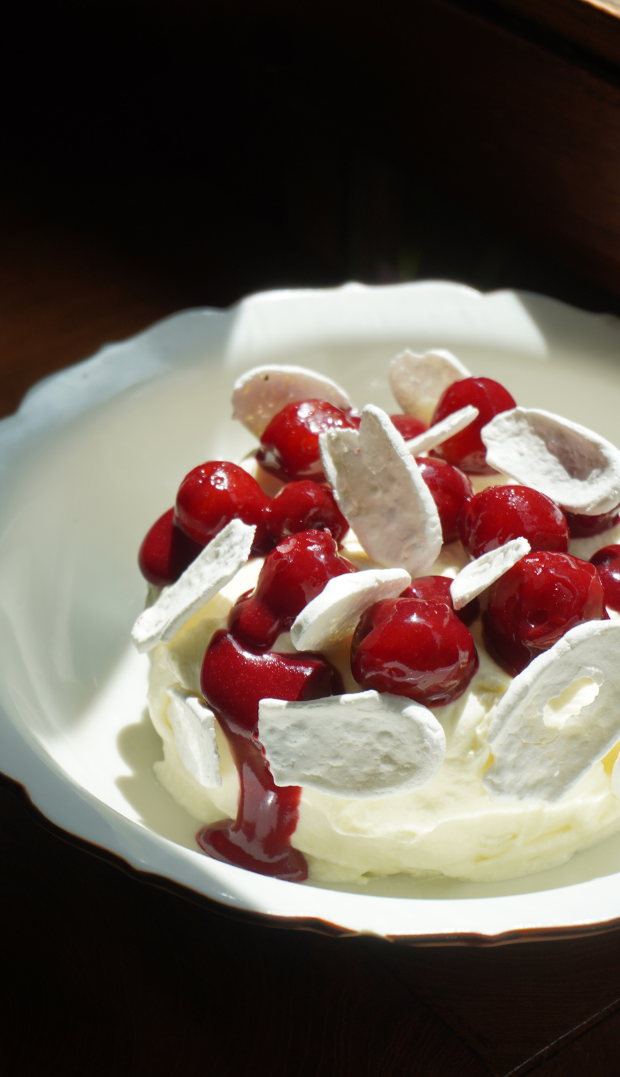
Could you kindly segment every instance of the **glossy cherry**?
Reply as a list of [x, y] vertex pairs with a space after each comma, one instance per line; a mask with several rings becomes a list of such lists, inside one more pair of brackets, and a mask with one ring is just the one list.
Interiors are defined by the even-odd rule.
[[259, 742], [258, 707], [260, 699], [275, 698], [290, 701], [315, 699], [343, 692], [341, 676], [322, 656], [309, 653], [291, 654], [255, 653], [247, 649], [229, 633], [218, 630], [206, 651], [201, 674], [201, 688], [206, 701], [213, 710], [228, 741], [239, 776], [240, 790], [236, 819], [218, 822], [199, 831], [197, 840], [202, 849], [216, 859], [266, 875], [292, 881], [301, 881], [307, 877], [307, 864], [302, 854], [290, 846], [291, 838], [297, 824], [300, 788], [295, 786], [279, 787], [275, 785]]
[[450, 543], [458, 538], [458, 527], [461, 514], [467, 501], [474, 496], [474, 489], [468, 477], [458, 468], [442, 460], [431, 457], [416, 457], [416, 462], [420, 470], [422, 477], [430, 492], [437, 508], [442, 529], [443, 543]]
[[261, 446], [256, 455], [256, 459], [265, 470], [286, 482], [306, 478], [321, 481], [325, 479], [320, 458], [319, 435], [327, 430], [347, 428], [355, 428], [360, 423], [351, 419], [350, 415], [329, 402], [314, 399], [288, 404], [274, 416], [260, 438]]
[[310, 530], [292, 536], [282, 542], [269, 554], [264, 563], [254, 592], [241, 596], [232, 608], [229, 618], [229, 630], [247, 645], [257, 649], [271, 647], [279, 634], [289, 629], [297, 616], [306, 605], [322, 591], [329, 579], [355, 570], [354, 566], [338, 553], [337, 546], [329, 532]]
[[620, 612], [620, 545], [613, 544], [603, 548], [596, 552], [589, 562], [595, 567], [604, 589], [605, 599], [605, 605], [616, 611]]
[[453, 702], [465, 691], [478, 667], [478, 658], [471, 634], [445, 603], [436, 604], [412, 598], [399, 598], [381, 601], [373, 606], [362, 616], [354, 634], [351, 651], [351, 668], [356, 681], [364, 687], [404, 696], [427, 706], [442, 706]]
[[525, 668], [533, 658], [549, 649], [570, 629], [588, 621], [606, 618], [603, 586], [593, 565], [568, 554], [542, 551], [526, 555], [490, 587], [486, 611], [483, 615], [483, 630], [485, 643], [490, 654], [508, 672], [515, 675]]
[[414, 598], [433, 603], [442, 603], [448, 606], [465, 625], [469, 626], [476, 618], [480, 611], [480, 605], [478, 599], [474, 599], [464, 607], [455, 611], [450, 592], [451, 579], [447, 577], [434, 575], [423, 577], [414, 578], [410, 586], [404, 590], [399, 597], [404, 598]]
[[569, 537], [568, 526], [564, 515], [555, 502], [543, 494], [529, 487], [514, 485], [499, 485], [489, 487], [472, 497], [464, 508], [461, 516], [459, 529], [461, 541], [472, 557], [477, 558], [518, 537], [526, 537], [533, 552], [544, 550], [563, 552], [568, 551]]
[[238, 465], [225, 461], [210, 461], [195, 468], [186, 475], [178, 490], [175, 508], [175, 523], [192, 539], [205, 545], [235, 517], [257, 528], [251, 553], [260, 555], [272, 546], [263, 515], [269, 500], [253, 477]]
[[600, 515], [590, 516], [565, 512], [565, 516], [568, 524], [570, 534], [572, 538], [588, 537], [599, 534], [613, 527], [620, 522], [619, 510], [620, 506], [617, 506], [609, 512]]
[[501, 384], [489, 378], [468, 378], [455, 382], [444, 391], [435, 410], [432, 420], [432, 425], [470, 404], [478, 408], [479, 416], [463, 430], [445, 441], [434, 450], [434, 454], [466, 471], [474, 473], [483, 473], [491, 471], [486, 462], [486, 449], [480, 437], [480, 430], [496, 415], [517, 406], [514, 398]]
[[329, 530], [336, 543], [340, 544], [349, 527], [348, 523], [339, 508], [330, 489], [309, 480], [288, 483], [268, 504], [263, 515], [263, 519], [272, 538], [276, 543], [293, 534], [312, 529], [321, 530]]
[[411, 415], [397, 413], [389, 416], [390, 420], [404, 439], [409, 440], [428, 430], [428, 424], [421, 419]]
[[145, 536], [139, 551], [138, 559], [140, 570], [148, 582], [158, 587], [167, 586], [175, 582], [198, 555], [203, 547], [187, 536], [174, 522], [174, 508], [171, 508], [158, 519]]

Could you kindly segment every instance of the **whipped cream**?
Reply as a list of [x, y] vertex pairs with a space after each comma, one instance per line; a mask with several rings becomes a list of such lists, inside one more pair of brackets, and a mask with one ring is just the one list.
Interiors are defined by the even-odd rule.
[[[398, 751], [388, 761], [394, 773], [359, 795], [347, 795], [347, 783], [355, 784], [354, 773], [334, 778], [327, 773], [340, 751], [346, 764], [347, 748], [334, 741], [330, 752], [302, 762], [319, 769], [319, 780], [289, 779], [303, 787], [292, 845], [306, 856], [312, 881], [362, 883], [373, 876], [403, 873], [419, 876], [443, 875], [478, 881], [516, 877], [553, 867], [620, 828], [620, 769], [614, 719], [606, 722], [612, 732], [581, 755], [560, 732], [576, 713], [595, 704], [578, 694], [588, 690], [587, 675], [571, 694], [569, 683], [547, 702], [541, 728], [551, 746], [547, 770], [553, 779], [554, 751], [575, 759], [572, 787], [561, 787], [556, 798], [528, 793], [528, 799], [518, 799], [529, 775], [513, 742], [519, 735], [518, 715], [510, 702], [518, 686], [486, 653], [479, 621], [470, 627], [481, 664], [466, 692], [456, 702], [404, 718], [417, 721], [419, 737], [430, 736], [432, 750], [426, 751], [424, 781], [417, 779], [413, 748], [409, 781], [398, 779]], [[358, 527], [365, 550], [351, 530], [341, 552], [377, 586], [392, 586], [393, 565], [414, 575], [443, 575], [455, 581], [452, 595], [458, 608], [478, 594], [528, 550], [526, 540], [517, 540], [472, 564], [458, 541], [442, 547], [436, 510], [407, 445], [394, 438], [387, 417], [371, 405], [363, 410], [361, 428], [321, 436], [323, 463], [345, 516]], [[203, 826], [236, 815], [240, 783], [225, 735], [201, 702], [200, 675], [204, 654], [215, 631], [225, 629], [234, 600], [255, 586], [263, 562], [259, 558], [243, 564], [240, 556], [235, 575], [226, 575], [216, 594], [209, 590], [217, 569], [209, 567], [202, 602], [193, 607], [178, 584], [164, 590], [157, 624], [147, 615], [140, 649], [148, 649], [151, 666], [148, 701], [152, 721], [162, 740], [164, 758], [154, 769], [171, 796]], [[376, 698], [353, 680], [349, 658], [351, 622], [366, 602], [359, 574], [335, 578], [300, 615], [292, 631], [277, 638], [273, 651], [294, 653], [296, 643], [320, 651], [342, 674], [349, 714], [352, 696], [362, 694], [361, 710], [389, 713], [392, 697]], [[399, 401], [418, 391], [428, 413], [437, 378], [443, 386], [468, 374], [448, 352], [417, 357], [407, 353], [394, 361], [391, 377]], [[236, 383], [235, 413], [250, 429], [263, 427], [273, 410], [264, 382], [274, 378], [280, 399], [291, 400], [308, 387], [297, 385], [295, 368], [262, 368]], [[557, 474], [563, 482], [574, 436], [584, 442], [583, 456], [592, 474], [600, 454], [607, 484], [595, 506], [616, 495], [618, 451], [570, 424], [561, 427], [567, 449]], [[301, 705], [268, 701], [262, 711], [272, 739], [286, 713], [301, 715], [303, 736], [316, 703]], [[571, 543], [570, 552], [587, 560], [598, 549], [620, 539], [620, 526], [601, 534]], [[524, 708], [537, 689], [537, 664], [554, 661], [550, 652], [531, 663]], [[500, 415], [487, 441], [497, 453], [505, 444]], [[511, 479], [497, 475], [471, 477], [475, 490]], [[604, 621], [584, 633], [584, 637], [616, 638]], [[505, 469], [519, 481], [519, 444]], [[276, 764], [285, 777], [291, 764], [283, 750]], [[613, 682], [598, 704], [608, 708], [617, 683]], [[402, 698], [393, 708], [399, 722], [409, 703]], [[366, 775], [373, 774], [372, 750], [365, 750]], [[558, 479], [545, 457], [541, 470]], [[525, 428], [518, 433], [523, 443], [534, 436]], [[180, 595], [176, 604], [165, 597], [176, 588]], [[397, 718], [386, 733], [400, 735]], [[385, 528], [386, 503], [394, 524]], [[577, 677], [568, 659], [567, 681]], [[579, 734], [588, 741], [587, 726], [582, 722]], [[331, 732], [335, 718], [324, 717]], [[410, 513], [403, 524], [403, 505]]]
[[[439, 874], [473, 880], [498, 880], [540, 871], [564, 863], [577, 851], [600, 840], [620, 826], [620, 801], [612, 792], [611, 777], [617, 746], [601, 761], [596, 763], [564, 799], [556, 802], [532, 801], [492, 802], [481, 781], [493, 758], [487, 738], [489, 727], [513, 679], [492, 660], [483, 646], [479, 623], [471, 626], [481, 664], [467, 692], [456, 703], [431, 710], [445, 734], [445, 756], [439, 773], [425, 786], [399, 795], [370, 799], [346, 798], [303, 787], [293, 845], [306, 855], [312, 881], [363, 882], [372, 876], [405, 873], [420, 876]], [[246, 564], [229, 584], [185, 625], [169, 644], [160, 644], [151, 651], [149, 707], [154, 725], [163, 740], [164, 760], [154, 765], [158, 777], [172, 797], [202, 825], [236, 814], [239, 783], [226, 738], [215, 721], [221, 785], [207, 789], [183, 765], [168, 716], [169, 689], [176, 685], [200, 695], [200, 669], [208, 642], [217, 629], [224, 628], [234, 600], [256, 583], [262, 562], [258, 559]], [[459, 543], [446, 547], [428, 573], [455, 577], [464, 560]], [[347, 642], [322, 652], [341, 671], [348, 693], [362, 692], [350, 673]], [[373, 566], [351, 533], [342, 552], [361, 568]], [[288, 632], [279, 637], [273, 650], [294, 651]], [[561, 708], [556, 720], [562, 724]]]

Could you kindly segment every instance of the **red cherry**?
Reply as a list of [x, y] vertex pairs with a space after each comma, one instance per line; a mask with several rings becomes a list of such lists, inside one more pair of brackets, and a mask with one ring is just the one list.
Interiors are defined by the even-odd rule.
[[312, 529], [319, 530], [328, 530], [339, 545], [350, 526], [338, 507], [330, 489], [309, 480], [288, 483], [267, 505], [263, 517], [270, 534], [276, 543], [295, 533]]
[[174, 524], [174, 511], [172, 507], [158, 519], [148, 532], [141, 545], [138, 557], [140, 571], [149, 583], [159, 587], [167, 586], [175, 582], [201, 551], [203, 546], [195, 542]]
[[480, 611], [480, 603], [476, 597], [464, 607], [458, 610], [454, 610], [450, 589], [451, 582], [450, 578], [442, 576], [428, 576], [413, 579], [411, 585], [401, 593], [400, 598], [414, 598], [435, 604], [442, 603], [448, 606], [465, 625], [469, 626], [476, 618]]
[[620, 521], [620, 516], [618, 510], [620, 506], [617, 506], [607, 513], [595, 516], [590, 516], [572, 513], [565, 511], [565, 515], [568, 525], [571, 538], [588, 537], [602, 533], [614, 526]]
[[250, 525], [256, 525], [257, 529], [252, 549], [253, 555], [263, 553], [272, 546], [262, 517], [269, 500], [254, 478], [238, 465], [224, 461], [210, 461], [193, 469], [183, 480], [178, 490], [175, 509], [175, 522], [189, 537], [205, 546], [235, 517]]
[[441, 460], [430, 457], [416, 457], [415, 459], [424, 480], [434, 500], [441, 522], [443, 542], [448, 544], [458, 538], [458, 523], [465, 504], [474, 494], [474, 489], [468, 477], [459, 469]]
[[503, 485], [489, 487], [472, 497], [463, 510], [459, 527], [461, 542], [475, 559], [515, 538], [523, 537], [528, 540], [533, 552], [544, 550], [563, 552], [568, 551], [569, 533], [565, 517], [555, 502], [542, 493], [524, 486]]
[[400, 414], [391, 414], [389, 418], [398, 431], [405, 440], [411, 439], [426, 431], [429, 425], [422, 420], [412, 415]]
[[222, 821], [203, 829], [196, 837], [201, 848], [215, 858], [266, 875], [299, 882], [307, 877], [307, 864], [302, 854], [291, 847], [290, 840], [297, 824], [300, 789], [294, 785], [282, 788], [275, 785], [258, 739], [258, 707], [260, 699], [273, 698], [291, 701], [315, 699], [343, 692], [341, 676], [322, 656], [308, 653], [293, 654], [253, 653], [227, 632], [219, 630], [214, 636], [205, 654], [201, 675], [201, 688], [206, 701], [213, 709], [226, 736], [239, 774], [240, 794], [236, 819]]
[[610, 545], [596, 552], [589, 562], [595, 567], [604, 589], [605, 599], [605, 605], [616, 611], [620, 611], [620, 545]]
[[327, 696], [343, 691], [340, 675], [322, 655], [306, 652], [281, 654], [273, 652], [257, 653], [247, 648], [229, 632], [220, 629], [214, 635], [204, 657], [201, 673], [201, 689], [206, 701], [221, 719], [225, 720], [229, 731], [254, 737], [258, 736], [258, 704], [261, 699], [306, 700]]
[[603, 586], [593, 565], [565, 553], [543, 551], [527, 554], [489, 588], [487, 608], [483, 616], [484, 641], [490, 654], [506, 671], [514, 675], [524, 669], [533, 658], [550, 648], [571, 628], [591, 620], [603, 619], [606, 615]]
[[261, 436], [261, 446], [255, 457], [264, 469], [286, 482], [306, 478], [321, 481], [325, 480], [320, 457], [319, 434], [330, 429], [354, 428], [360, 423], [352, 420], [349, 415], [329, 402], [314, 399], [288, 404], [275, 415]]
[[480, 437], [480, 430], [497, 414], [515, 407], [516, 403], [511, 394], [499, 383], [490, 378], [468, 378], [455, 382], [446, 389], [441, 397], [433, 415], [432, 425], [470, 404], [478, 408], [480, 414], [470, 425], [441, 444], [434, 450], [435, 454], [466, 471], [476, 473], [485, 473], [491, 471], [486, 462], [486, 450]]
[[328, 532], [310, 530], [292, 536], [282, 542], [269, 554], [264, 563], [254, 592], [237, 600], [229, 615], [229, 629], [249, 646], [259, 649], [271, 647], [281, 632], [288, 630], [301, 610], [322, 591], [329, 579], [355, 570], [354, 566], [339, 554], [333, 538]]
[[478, 658], [471, 634], [447, 605], [406, 598], [378, 602], [362, 616], [354, 634], [351, 651], [351, 669], [357, 682], [367, 688], [404, 696], [427, 706], [443, 706], [459, 698], [466, 689], [478, 667]]

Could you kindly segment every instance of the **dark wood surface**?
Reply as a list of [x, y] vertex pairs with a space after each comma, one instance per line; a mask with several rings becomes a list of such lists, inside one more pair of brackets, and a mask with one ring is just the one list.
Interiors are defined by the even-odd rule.
[[[301, 0], [293, 6], [285, 0], [231, 0], [225, 11], [246, 28], [248, 48], [262, 50], [272, 71], [278, 68], [287, 49], [293, 63], [280, 69], [280, 104], [283, 118], [292, 101], [304, 102], [318, 93], [327, 105], [320, 136], [336, 143], [350, 136], [361, 145], [379, 145], [399, 165], [406, 180], [422, 178], [461, 199], [471, 210], [491, 216], [497, 224], [506, 224], [552, 255], [557, 254], [582, 274], [620, 295], [620, 5], [586, 0], [436, 0], [385, 0], [380, 9], [351, 0]], [[224, 7], [199, 0], [154, 0], [161, 19], [173, 30], [182, 18], [191, 20], [197, 34], [219, 36]], [[309, 153], [298, 164], [308, 169], [313, 189], [322, 184], [334, 192], [334, 183], [304, 137]], [[154, 10], [151, 0], [130, 0], [134, 11]], [[315, 223], [304, 229], [309, 245], [319, 238]], [[308, 47], [319, 62], [306, 64]]]
[[514, 12], [535, 24], [545, 27], [582, 49], [591, 51], [594, 55], [606, 58], [616, 64], [620, 63], [620, 3], [616, 0], [545, 0], [544, 4], [535, 0], [493, 0], [493, 2]]
[[[0, 1071], [14, 1077], [256, 1075], [479, 1077], [532, 1073], [545, 1077], [617, 1074], [620, 1031], [620, 932], [576, 939], [490, 948], [409, 948], [370, 938], [338, 938], [274, 928], [237, 919], [145, 879], [65, 836], [43, 819], [15, 783], [0, 779], [0, 938], [1, 942]], [[56, 82], [39, 78], [40, 101], [33, 112], [15, 98], [4, 141], [12, 148], [0, 185], [0, 416], [10, 413], [34, 381], [184, 306], [228, 304], [250, 290], [277, 285], [332, 284], [352, 274], [373, 281], [440, 275], [485, 287], [516, 285], [545, 291], [593, 309], [618, 309], [613, 274], [599, 290], [561, 259], [528, 241], [504, 219], [477, 214], [442, 188], [405, 182], [400, 163], [377, 142], [339, 144], [312, 112], [299, 111], [303, 140], [294, 124], [268, 126], [276, 165], [292, 159], [285, 212], [278, 169], [267, 177], [257, 162], [255, 185], [221, 164], [234, 147], [226, 132], [218, 134], [218, 160], [180, 150], [170, 165], [171, 140], [148, 64], [132, 84], [104, 26], [105, 54], [78, 53], [65, 96]], [[252, 68], [256, 91], [276, 117], [281, 70], [273, 83], [260, 65]], [[46, 78], [52, 69], [43, 33], [29, 37], [28, 48]], [[252, 148], [252, 133], [233, 94], [237, 135]], [[500, 171], [514, 166], [507, 134], [499, 141]], [[175, 97], [175, 119], [186, 142], [193, 129]], [[108, 69], [116, 73], [101, 99], [93, 90]], [[151, 53], [160, 56], [161, 39], [150, 36]], [[471, 61], [491, 62], [481, 45]], [[288, 119], [300, 102], [281, 103]]]

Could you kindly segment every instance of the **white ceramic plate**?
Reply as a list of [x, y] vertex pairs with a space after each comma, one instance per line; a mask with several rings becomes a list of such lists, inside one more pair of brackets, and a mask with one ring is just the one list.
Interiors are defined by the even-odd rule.
[[421, 351], [437, 345], [452, 349], [476, 374], [493, 376], [505, 384], [522, 405], [545, 407], [592, 427], [617, 443], [620, 408], [620, 323], [611, 317], [590, 315], [538, 297], [505, 292], [485, 296], [464, 287], [434, 283], [369, 289], [355, 284], [333, 291], [281, 292], [254, 296], [228, 312], [194, 311], [180, 314], [34, 387], [17, 414], [0, 425], [0, 768], [25, 786], [36, 806], [58, 826], [122, 858], [126, 863], [238, 910], [261, 914], [280, 922], [427, 941], [498, 941], [601, 929], [620, 917], [620, 834], [581, 854], [560, 869], [500, 885], [393, 877], [363, 888], [301, 886], [273, 880], [213, 861], [198, 852], [193, 839], [198, 824], [172, 802], [151, 772], [160, 747], [144, 711], [147, 660], [128, 645], [129, 630], [144, 601], [144, 586], [136, 566], [136, 550], [150, 523], [172, 504], [181, 476], [208, 458], [238, 458], [253, 445], [251, 437], [229, 419], [231, 381], [242, 371], [263, 362], [284, 361], [315, 367], [340, 381], [360, 405], [370, 400], [390, 409], [387, 361], [406, 346]]

